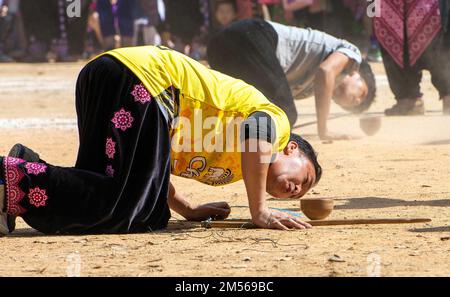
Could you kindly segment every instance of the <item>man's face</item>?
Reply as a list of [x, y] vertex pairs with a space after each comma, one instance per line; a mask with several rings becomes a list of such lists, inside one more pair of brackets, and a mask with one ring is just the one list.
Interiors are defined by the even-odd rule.
[[315, 183], [316, 178], [314, 166], [299, 150], [296, 142], [291, 141], [283, 152], [279, 153], [276, 160], [269, 167], [267, 180], [266, 191], [275, 198], [288, 198], [297, 199], [303, 196], [312, 188]]
[[216, 18], [219, 24], [223, 27], [225, 27], [229, 25], [234, 21], [236, 17], [236, 12], [235, 14], [234, 8], [231, 4], [225, 3], [227, 4], [221, 4], [217, 7], [216, 14]]
[[357, 106], [361, 104], [364, 100], [367, 95], [368, 91], [367, 85], [358, 72], [354, 72], [351, 74], [347, 75], [339, 82], [334, 91], [333, 96], [334, 101], [339, 105], [345, 108], [349, 108]]

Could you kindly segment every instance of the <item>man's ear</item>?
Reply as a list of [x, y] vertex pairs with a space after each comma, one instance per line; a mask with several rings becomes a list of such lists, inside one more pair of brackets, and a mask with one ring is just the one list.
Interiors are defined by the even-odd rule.
[[290, 141], [287, 145], [283, 151], [285, 155], [290, 155], [298, 151], [298, 144], [294, 141]]

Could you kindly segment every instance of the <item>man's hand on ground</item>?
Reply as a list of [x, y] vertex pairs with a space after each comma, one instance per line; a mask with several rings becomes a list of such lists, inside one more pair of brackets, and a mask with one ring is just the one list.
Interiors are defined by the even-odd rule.
[[280, 211], [267, 209], [267, 210], [262, 211], [252, 219], [253, 223], [260, 228], [271, 229], [289, 230], [292, 229], [304, 229], [313, 228], [310, 224], [290, 215]]
[[218, 219], [222, 220], [227, 218], [231, 211], [229, 204], [225, 202], [216, 202], [214, 203], [210, 203], [197, 206], [192, 208], [186, 218], [189, 221], [201, 221], [206, 220], [209, 218]]

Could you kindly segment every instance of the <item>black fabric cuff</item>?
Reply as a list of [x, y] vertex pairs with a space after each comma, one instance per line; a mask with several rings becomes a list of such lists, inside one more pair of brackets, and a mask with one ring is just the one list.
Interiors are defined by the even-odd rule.
[[253, 139], [262, 140], [272, 143], [276, 140], [276, 135], [275, 124], [272, 119], [267, 113], [263, 112], [255, 112], [250, 115], [241, 125], [241, 140], [244, 141], [249, 139]]

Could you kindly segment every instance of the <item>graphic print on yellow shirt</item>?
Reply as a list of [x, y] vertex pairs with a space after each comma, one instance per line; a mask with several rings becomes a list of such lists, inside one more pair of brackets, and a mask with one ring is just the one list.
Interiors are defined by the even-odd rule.
[[155, 100], [166, 110], [171, 130], [171, 165], [172, 174], [183, 177], [193, 179], [209, 185], [218, 186], [234, 182], [242, 179], [239, 129], [240, 123], [246, 119], [253, 113], [259, 111], [267, 113], [275, 123], [276, 137], [274, 144], [274, 151], [281, 151], [287, 144], [290, 134], [290, 126], [286, 115], [281, 109], [268, 101], [260, 91], [242, 81], [207, 68], [200, 63], [182, 54], [164, 47], [148, 46], [112, 50], [104, 54], [114, 56], [132, 71], [142, 82]]

